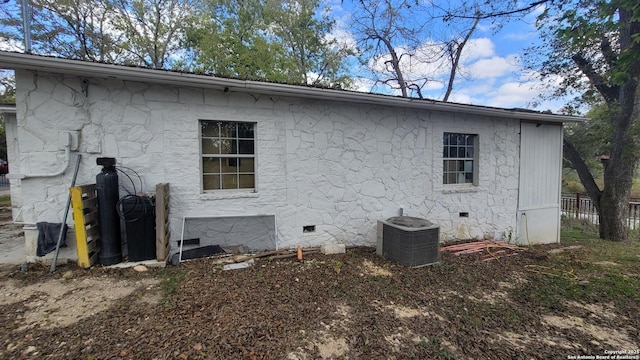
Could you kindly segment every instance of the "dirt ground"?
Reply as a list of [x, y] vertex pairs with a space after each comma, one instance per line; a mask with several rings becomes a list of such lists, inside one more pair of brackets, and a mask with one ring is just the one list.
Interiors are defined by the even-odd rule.
[[301, 263], [295, 259], [258, 259], [250, 268], [225, 271], [210, 259], [195, 260], [163, 269], [110, 269], [97, 266], [87, 270], [72, 265], [60, 266], [54, 274], [45, 266], [32, 264], [26, 272], [15, 266], [0, 267], [0, 359], [34, 358], [53, 359], [464, 359], [561, 359], [581, 355], [605, 355], [609, 351], [637, 351], [640, 347], [640, 317], [636, 298], [614, 303], [606, 298], [589, 303], [570, 301], [548, 304], [526, 297], [546, 278], [540, 273], [525, 271], [525, 265], [541, 263], [540, 254], [523, 252], [518, 256], [485, 262], [474, 256], [460, 257], [445, 254], [438, 265], [420, 268], [408, 268], [385, 260], [375, 255], [375, 248], [352, 248], [345, 254], [327, 256], [320, 254], [308, 255]]

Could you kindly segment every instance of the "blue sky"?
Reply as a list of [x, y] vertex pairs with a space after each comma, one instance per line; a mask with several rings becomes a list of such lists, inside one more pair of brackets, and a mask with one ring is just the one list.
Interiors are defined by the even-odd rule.
[[[496, 32], [489, 21], [481, 21], [478, 27], [463, 52], [463, 66], [449, 101], [463, 103], [508, 108], [532, 108], [532, 102], [539, 101], [539, 94], [545, 90], [534, 74], [528, 74], [523, 71], [520, 62], [520, 56], [525, 48], [540, 42], [534, 23], [535, 17], [542, 9], [521, 19], [515, 19]], [[337, 26], [333, 33], [334, 38], [351, 47], [355, 47], [355, 36], [350, 30], [351, 17], [354, 11], [354, 5], [359, 0], [325, 0], [324, 4], [330, 8], [329, 16], [336, 19]], [[419, 65], [411, 62], [411, 68], [404, 67], [409, 76], [421, 77], [423, 73], [439, 81], [429, 82], [423, 91], [424, 97], [440, 100], [445, 92], [444, 85], [449, 72], [443, 64]], [[392, 94], [399, 94], [386, 86], [374, 86], [373, 82], [363, 78], [355, 82], [354, 89], [359, 91]], [[537, 110], [550, 110], [556, 112], [562, 107], [563, 99], [556, 101], [546, 101], [541, 103]], [[20, 51], [21, 45], [4, 42], [0, 47], [5, 50]], [[351, 74], [365, 74], [359, 67], [357, 61], [351, 60]], [[433, 45], [433, 41], [426, 37], [423, 43]], [[424, 46], [424, 53], [431, 51], [429, 47]]]
[[[496, 32], [489, 21], [481, 21], [478, 27], [463, 52], [463, 73], [460, 77], [449, 100], [455, 102], [509, 108], [532, 108], [533, 101], [540, 101], [539, 94], [546, 91], [534, 74], [524, 72], [520, 60], [524, 49], [541, 41], [535, 27], [535, 18], [542, 9], [520, 19], [514, 19]], [[347, 42], [354, 41], [353, 36], [349, 31], [350, 18], [353, 14], [353, 6], [351, 1], [329, 0], [327, 3], [333, 11], [329, 14], [337, 19], [339, 38]], [[422, 93], [426, 98], [441, 99], [444, 93], [444, 82], [434, 82]], [[373, 86], [369, 81], [360, 81], [357, 90], [396, 94], [390, 88], [382, 86]], [[560, 99], [556, 101], [542, 101], [536, 109], [558, 111], [564, 102]], [[422, 71], [437, 74], [435, 78], [444, 79], [449, 75], [446, 71], [435, 71], [431, 69], [422, 69]]]

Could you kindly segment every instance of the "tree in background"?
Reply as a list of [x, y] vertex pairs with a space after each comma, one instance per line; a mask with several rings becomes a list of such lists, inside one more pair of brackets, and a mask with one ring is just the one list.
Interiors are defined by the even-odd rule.
[[197, 20], [187, 31], [187, 45], [194, 53], [194, 71], [247, 79], [262, 79], [280, 82], [284, 82], [291, 76], [287, 71], [291, 68], [289, 64], [290, 60], [286, 58], [282, 42], [272, 42], [266, 30], [268, 26], [260, 0], [219, 0], [206, 3]]
[[270, 31], [283, 43], [287, 58], [293, 60], [294, 83], [313, 84], [321, 84], [326, 86], [343, 87], [349, 84], [349, 78], [346, 74], [345, 57], [352, 55], [353, 50], [340, 45], [335, 39], [330, 39], [329, 35], [334, 28], [336, 22], [328, 17], [327, 12], [321, 9], [319, 0], [265, 0], [266, 18], [270, 24]]
[[[14, 77], [8, 75], [6, 71], [0, 71], [0, 104], [15, 104], [15, 81]], [[6, 135], [5, 120], [1, 114], [0, 117], [0, 159], [7, 160], [7, 146]]]
[[16, 86], [15, 82], [15, 78], [7, 71], [0, 71], [0, 104], [15, 104]]
[[187, 24], [195, 20], [198, 4], [197, 0], [112, 0], [114, 4], [115, 14], [113, 18], [113, 25], [115, 30], [122, 35], [119, 47], [124, 53], [124, 63], [158, 69], [175, 68], [182, 63], [183, 53], [182, 48], [185, 40]]
[[[640, 73], [640, 8], [635, 0], [542, 0], [526, 3], [507, 0], [480, 3], [469, 2], [452, 11], [446, 11], [446, 19], [471, 19], [476, 18], [500, 21], [542, 9], [542, 13], [537, 17], [537, 26], [542, 35], [543, 43], [530, 49], [523, 57], [528, 68], [536, 73], [555, 91], [551, 97], [562, 98], [572, 94], [580, 94], [564, 108], [567, 113], [574, 113], [586, 105], [594, 107], [594, 119], [584, 125], [569, 128], [565, 133], [564, 144], [564, 154], [577, 172], [582, 183], [598, 211], [600, 238], [622, 242], [628, 239], [627, 223], [628, 213], [628, 203], [634, 172], [640, 157], [639, 101], [638, 84]], [[595, 143], [606, 150], [609, 158], [604, 169], [604, 183], [602, 189], [594, 181], [593, 151]], [[587, 144], [587, 135], [591, 135], [596, 133], [603, 139]]]
[[[30, 31], [32, 42], [32, 52], [39, 54], [56, 56], [71, 59], [142, 66], [153, 68], [169, 68], [175, 65], [173, 59], [181, 54], [181, 46], [184, 40], [184, 28], [193, 16], [196, 9], [195, 0], [30, 0]], [[15, 43], [21, 43], [24, 36], [21, 9], [12, 2], [0, 5], [3, 15], [0, 21], [2, 27], [1, 36]]]
[[[609, 155], [610, 141], [612, 132], [612, 128], [608, 118], [608, 113], [606, 105], [598, 104], [592, 106], [590, 110], [586, 113], [587, 120], [581, 123], [565, 124], [565, 135], [566, 140], [580, 156], [594, 180], [601, 180], [603, 176], [603, 156]], [[573, 172], [577, 175], [575, 171], [574, 166], [565, 156], [564, 168]]]
[[318, 16], [319, 0], [286, 0], [282, 1], [270, 0], [212, 0], [201, 14], [199, 21], [188, 31], [188, 44], [195, 54], [196, 70], [225, 76], [300, 84], [317, 84], [342, 87], [348, 83], [344, 61], [350, 50], [339, 47], [336, 41], [329, 40], [328, 36], [335, 23], [322, 14]]
[[[598, 100], [597, 116], [606, 119], [605, 125], [597, 128], [608, 151], [609, 160], [604, 170], [604, 185], [600, 190], [588, 166], [588, 154], [581, 153], [570, 139], [580, 139], [578, 132], [575, 137], [570, 133], [565, 137], [564, 148], [565, 156], [572, 164], [598, 212], [600, 220], [600, 237], [604, 239], [623, 241], [629, 238], [626, 225], [628, 214], [628, 204], [634, 172], [640, 158], [638, 136], [639, 132], [638, 83], [640, 72], [640, 9], [635, 1], [562, 0], [547, 3], [545, 11], [538, 17], [538, 27], [544, 33], [545, 44], [533, 49], [537, 53], [543, 55], [540, 60], [530, 62], [530, 66], [538, 71], [543, 79], [561, 78], [555, 94], [559, 96], [572, 93], [579, 93], [578, 103], [592, 103]], [[569, 111], [576, 106], [568, 106]]]
[[422, 91], [425, 87], [444, 84], [445, 91], [442, 100], [447, 102], [453, 90], [457, 75], [462, 71], [461, 59], [465, 48], [476, 29], [480, 20], [479, 15], [469, 18], [449, 18], [445, 9], [434, 2], [419, 2], [408, 0], [358, 0], [356, 14], [353, 20], [353, 30], [357, 38], [362, 63], [374, 77], [374, 82], [383, 84], [398, 91], [404, 97], [414, 97], [423, 98]]
[[[113, 30], [112, 22], [114, 15], [113, 3], [109, 1], [81, 0], [30, 0], [30, 31], [32, 43], [32, 52], [40, 54], [52, 55], [66, 58], [114, 63], [120, 62], [122, 53], [118, 45], [123, 35]], [[5, 2], [0, 4], [2, 29], [0, 36], [21, 44], [24, 35], [22, 17], [22, 11], [17, 2]]]

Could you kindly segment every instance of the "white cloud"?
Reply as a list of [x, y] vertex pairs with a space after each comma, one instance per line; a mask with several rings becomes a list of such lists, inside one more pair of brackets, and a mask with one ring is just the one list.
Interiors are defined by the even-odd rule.
[[[454, 94], [449, 98], [453, 101], [467, 103], [486, 104], [487, 100], [475, 94], [486, 94], [497, 91], [494, 86], [499, 78], [510, 76], [519, 69], [519, 58], [514, 55], [503, 57], [496, 55], [494, 43], [488, 38], [478, 38], [469, 40], [463, 52], [454, 85]], [[448, 56], [444, 55], [443, 45], [427, 40], [414, 51], [411, 51], [405, 47], [398, 47], [394, 50], [401, 58], [400, 64], [405, 80], [422, 86], [423, 95], [433, 98], [441, 98], [448, 79], [451, 66]], [[386, 79], [393, 77], [390, 62], [391, 54], [385, 54], [369, 61], [369, 67], [375, 71], [381, 79]], [[394, 92], [388, 85], [385, 93]]]
[[23, 52], [24, 50], [24, 46], [22, 42], [19, 42], [14, 39], [9, 39], [2, 37], [0, 37], [0, 50], [2, 51], [17, 52]]
[[519, 41], [528, 40], [532, 38], [532, 33], [528, 32], [511, 32], [504, 34], [501, 38], [505, 40], [512, 40]]
[[358, 77], [353, 79], [353, 83], [350, 87], [349, 90], [353, 90], [353, 91], [369, 93], [374, 89], [375, 85], [374, 81], [370, 79], [361, 77]]
[[537, 99], [539, 92], [535, 88], [535, 82], [527, 82], [523, 83], [519, 82], [506, 82], [497, 88], [494, 95], [486, 102], [487, 105], [492, 106], [511, 108], [516, 107], [526, 107], [527, 104]]
[[473, 38], [468, 41], [463, 51], [462, 58], [463, 62], [467, 62], [476, 59], [484, 58], [495, 55], [495, 47], [492, 40], [488, 38], [484, 37], [485, 38]]
[[357, 43], [353, 33], [345, 29], [336, 28], [330, 33], [326, 36], [328, 41], [332, 41], [335, 40], [338, 48], [355, 49], [357, 48]]
[[449, 99], [450, 102], [466, 104], [478, 104], [478, 99], [472, 98], [470, 95], [461, 93], [452, 93]]
[[479, 60], [468, 66], [471, 76], [481, 79], [499, 77], [509, 73], [511, 73], [519, 69], [517, 65], [517, 58], [512, 56], [506, 57], [492, 56], [494, 57]]

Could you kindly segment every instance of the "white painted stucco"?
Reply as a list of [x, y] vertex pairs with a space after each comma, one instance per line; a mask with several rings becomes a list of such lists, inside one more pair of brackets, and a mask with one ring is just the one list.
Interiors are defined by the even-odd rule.
[[[516, 226], [516, 214], [518, 206], [519, 142], [519, 120], [381, 106], [323, 101], [131, 82], [118, 80], [75, 77], [17, 70], [17, 121], [14, 134], [17, 159], [10, 172], [24, 174], [54, 172], [64, 163], [64, 152], [59, 140], [59, 133], [76, 130], [79, 135], [79, 153], [83, 154], [77, 184], [93, 183], [101, 168], [94, 163], [97, 157], [115, 157], [118, 164], [135, 170], [142, 177], [142, 191], [153, 192], [157, 183], [168, 182], [171, 187], [170, 209], [172, 237], [179, 240], [183, 216], [204, 216], [275, 215], [278, 247], [318, 245], [329, 240], [352, 244], [375, 245], [377, 220], [397, 215], [401, 207], [406, 215], [425, 218], [440, 225], [442, 240], [457, 238], [501, 238]], [[199, 119], [257, 122], [257, 192], [207, 193], [201, 192]], [[73, 163], [63, 176], [20, 180], [21, 197], [20, 222], [61, 222], [72, 174]], [[477, 185], [442, 185], [442, 140], [444, 131], [479, 134], [479, 181]], [[316, 225], [315, 233], [303, 233], [303, 226]], [[467, 212], [469, 217], [459, 217], [461, 212]]]

